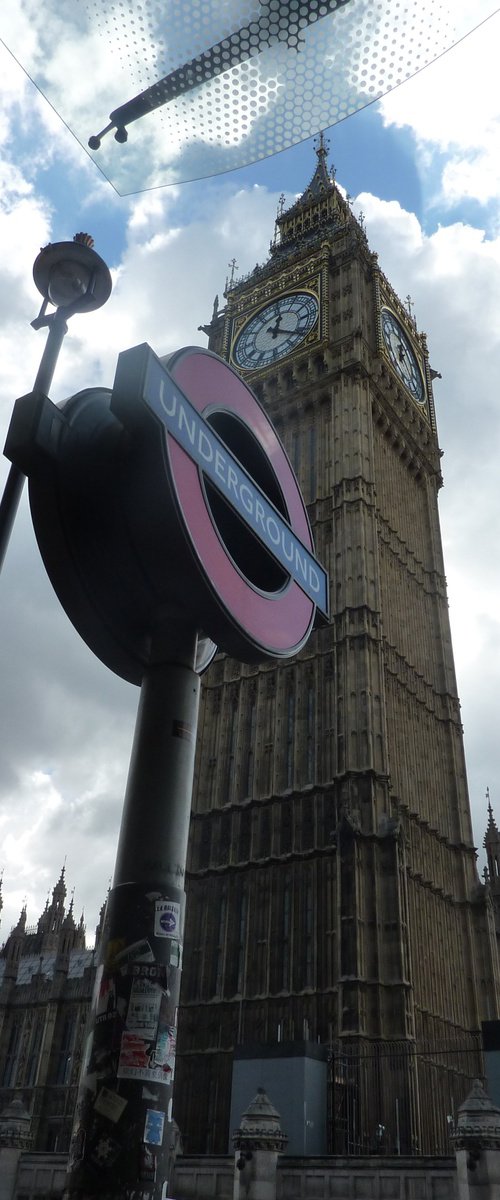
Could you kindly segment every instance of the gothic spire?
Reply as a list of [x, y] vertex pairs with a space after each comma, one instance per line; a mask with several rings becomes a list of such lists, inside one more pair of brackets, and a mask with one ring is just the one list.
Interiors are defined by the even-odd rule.
[[61, 871], [60, 877], [53, 890], [53, 902], [57, 899], [64, 900], [66, 896], [67, 892], [65, 881], [65, 863], [64, 861]]
[[490, 799], [489, 786], [486, 790], [486, 794], [488, 817], [488, 822], [483, 844], [487, 849], [487, 846], [500, 840], [500, 833], [498, 829], [494, 818], [493, 811]]
[[110, 885], [109, 885], [106, 899], [102, 905], [99, 914], [98, 922], [95, 933], [95, 948], [97, 949], [101, 938], [104, 926], [104, 922], [106, 911], [106, 907], [110, 892]]
[[18, 922], [12, 932], [18, 935], [24, 934], [26, 926], [27, 914], [27, 907], [26, 900], [24, 900]]
[[74, 894], [72, 894], [69, 907], [63, 922], [63, 929], [76, 929], [75, 925], [73, 909], [74, 901]]
[[318, 136], [315, 146], [316, 164], [312, 177], [300, 197], [287, 209], [284, 205], [284, 196], [280, 197], [275, 226], [275, 235], [270, 247], [272, 256], [287, 254], [300, 247], [312, 246], [335, 230], [345, 228], [347, 224], [358, 224], [341, 192], [335, 184], [335, 171], [327, 165], [328, 144], [322, 131]]
[[301, 206], [302, 205], [323, 197], [327, 193], [332, 190], [333, 182], [330, 176], [327, 164], [327, 155], [329, 147], [325, 142], [323, 131], [319, 134], [315, 149], [317, 160], [317, 164], [311, 180], [298, 202]]

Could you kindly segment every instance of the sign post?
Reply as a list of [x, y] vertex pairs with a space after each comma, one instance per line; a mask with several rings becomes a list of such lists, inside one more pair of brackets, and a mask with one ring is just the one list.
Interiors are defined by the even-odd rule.
[[186, 635], [172, 650], [170, 661], [147, 669], [144, 674], [113, 884], [108, 900], [98, 957], [96, 978], [77, 1101], [66, 1188], [67, 1197], [160, 1197], [170, 1168], [169, 1124], [171, 1120], [178, 1010], [181, 974], [185, 896], [184, 881], [200, 682], [195, 665], [196, 637]]
[[201, 671], [212, 660], [216, 641], [224, 651], [248, 662], [292, 656], [304, 645], [318, 615], [324, 622], [328, 615], [327, 575], [315, 556], [307, 514], [293, 471], [270, 421], [249, 388], [221, 358], [197, 348], [179, 351], [164, 364], [146, 344], [120, 354], [113, 391], [98, 388], [79, 393], [58, 408], [42, 396], [22, 398], [14, 411], [6, 452], [29, 477], [30, 503], [39, 546], [53, 585], [76, 628], [107, 667], [142, 687], [114, 877], [106, 911], [83, 1057], [65, 1195], [68, 1200], [162, 1200], [167, 1182], [184, 916], [184, 884]]

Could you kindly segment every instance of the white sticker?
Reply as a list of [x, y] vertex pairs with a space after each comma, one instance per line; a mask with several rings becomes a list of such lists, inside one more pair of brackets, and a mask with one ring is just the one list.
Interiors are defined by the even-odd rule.
[[158, 937], [180, 938], [180, 904], [178, 903], [166, 900], [161, 900], [155, 902], [155, 915], [154, 934]]
[[176, 939], [172, 939], [170, 946], [170, 965], [175, 967], [181, 970], [182, 964], [182, 946]]
[[117, 1072], [117, 1078], [134, 1079], [152, 1083], [170, 1084], [173, 1078], [173, 1068], [170, 1061], [161, 1052], [160, 1057], [164, 1058], [163, 1062], [158, 1065], [155, 1053], [155, 1048], [151, 1049], [151, 1043], [131, 1032], [123, 1032], [121, 1040], [121, 1046]]
[[133, 981], [129, 1002], [126, 1023], [127, 1029], [145, 1039], [153, 1041], [156, 1035], [162, 996], [162, 992], [156, 985], [151, 983], [147, 979], [137, 978]]
[[127, 1100], [106, 1087], [102, 1087], [98, 1095], [94, 1105], [95, 1111], [106, 1117], [115, 1123], [119, 1120], [127, 1104]]

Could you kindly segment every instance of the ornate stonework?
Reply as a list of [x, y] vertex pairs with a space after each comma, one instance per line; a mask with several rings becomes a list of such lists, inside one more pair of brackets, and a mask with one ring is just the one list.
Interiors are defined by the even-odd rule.
[[480, 1080], [476, 1079], [469, 1094], [459, 1108], [457, 1122], [453, 1135], [453, 1140], [456, 1150], [464, 1149], [468, 1150], [472, 1147], [479, 1150], [500, 1150], [500, 1110], [494, 1105], [485, 1090]]
[[233, 1148], [247, 1154], [258, 1150], [282, 1152], [287, 1144], [287, 1136], [281, 1129], [279, 1114], [272, 1104], [263, 1088], [259, 1088], [256, 1095], [241, 1118], [240, 1127], [232, 1134]]
[[[28, 927], [25, 907], [0, 951], [0, 1110], [0, 1144], [8, 1136], [19, 1136], [36, 1151], [65, 1151], [69, 1144], [84, 1037], [85, 1026], [95, 975], [93, 950], [86, 948], [84, 917], [77, 923], [74, 918], [72, 900], [67, 908], [64, 868], [35, 927]], [[100, 936], [104, 905], [95, 938]]]

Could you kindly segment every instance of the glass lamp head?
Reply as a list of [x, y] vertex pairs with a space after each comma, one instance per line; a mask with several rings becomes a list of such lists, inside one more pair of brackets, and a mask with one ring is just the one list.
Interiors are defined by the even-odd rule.
[[64, 242], [49, 244], [41, 250], [33, 266], [33, 275], [35, 283], [45, 301], [66, 312], [68, 316], [74, 313], [92, 311], [102, 306], [108, 299], [112, 286], [111, 276], [108, 268], [104, 261], [93, 249], [93, 240], [88, 234], [77, 234], [72, 242]]

